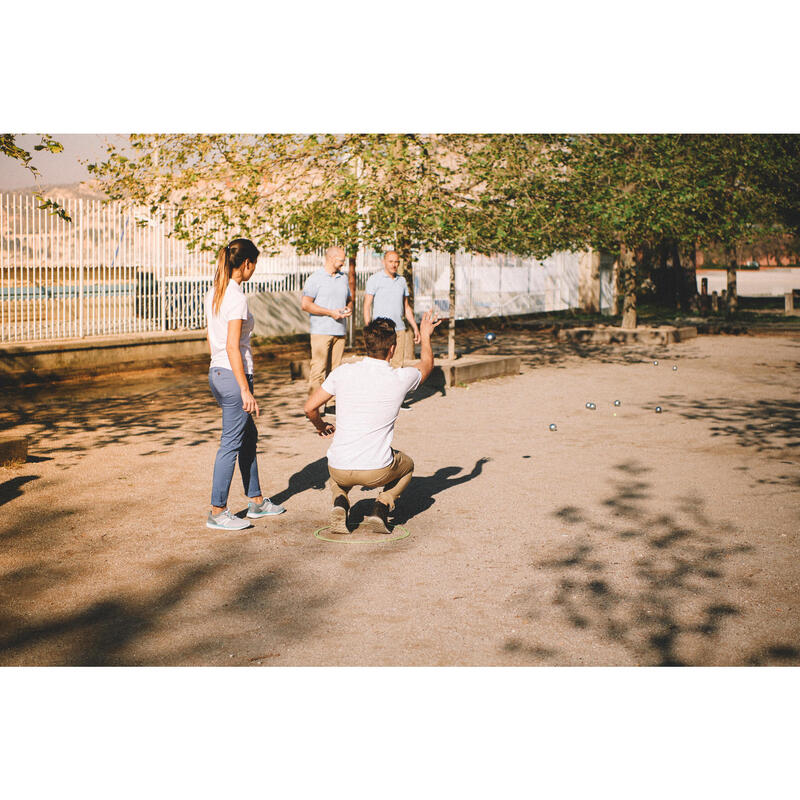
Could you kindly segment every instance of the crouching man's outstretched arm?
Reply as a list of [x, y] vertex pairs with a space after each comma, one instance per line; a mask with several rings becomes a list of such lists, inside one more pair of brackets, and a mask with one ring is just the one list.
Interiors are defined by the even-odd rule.
[[424, 382], [431, 373], [433, 369], [433, 355], [431, 343], [431, 336], [434, 329], [440, 324], [442, 320], [437, 318], [434, 311], [426, 311], [423, 315], [419, 327], [420, 343], [420, 359], [418, 364], [418, 368], [421, 374], [420, 383]]
[[308, 398], [304, 406], [304, 412], [308, 418], [316, 428], [319, 436], [326, 437], [332, 436], [336, 429], [332, 424], [324, 422], [318, 410], [327, 403], [333, 396], [318, 386]]

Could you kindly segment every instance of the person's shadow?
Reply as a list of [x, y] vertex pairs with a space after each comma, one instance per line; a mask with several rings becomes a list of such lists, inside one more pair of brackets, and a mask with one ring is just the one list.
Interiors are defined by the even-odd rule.
[[295, 495], [310, 489], [325, 489], [329, 476], [326, 456], [308, 464], [289, 478], [287, 488], [271, 496], [272, 503], [281, 504]]
[[427, 380], [406, 396], [402, 404], [402, 408], [407, 409], [419, 402], [437, 394], [442, 396], [446, 396], [445, 378], [441, 368], [435, 368]]
[[418, 476], [414, 475], [407, 489], [398, 500], [395, 509], [393, 519], [393, 524], [403, 524], [413, 517], [425, 511], [435, 503], [434, 495], [474, 479], [482, 473], [483, 466], [491, 460], [485, 456], [476, 461], [475, 465], [469, 473], [456, 477], [464, 468], [455, 466], [449, 466], [438, 469], [432, 476]]

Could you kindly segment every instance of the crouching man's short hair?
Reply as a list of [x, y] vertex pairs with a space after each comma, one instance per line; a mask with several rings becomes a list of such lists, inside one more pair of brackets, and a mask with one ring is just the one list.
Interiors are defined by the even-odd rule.
[[392, 345], [396, 344], [396, 339], [395, 324], [393, 320], [386, 318], [378, 317], [364, 327], [363, 334], [366, 351], [368, 356], [377, 359], [385, 360]]

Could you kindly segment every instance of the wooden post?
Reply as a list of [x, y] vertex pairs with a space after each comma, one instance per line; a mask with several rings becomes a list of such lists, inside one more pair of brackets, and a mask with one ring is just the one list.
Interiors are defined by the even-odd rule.
[[735, 313], [738, 308], [737, 283], [737, 261], [735, 248], [730, 248], [727, 269], [727, 286], [726, 305], [728, 313]]
[[449, 262], [450, 271], [449, 272], [449, 322], [448, 345], [448, 357], [451, 361], [455, 359], [455, 315], [456, 293], [456, 283], [455, 270], [456, 256], [455, 252], [451, 252]]
[[347, 320], [348, 344], [350, 348], [354, 347], [356, 322], [357, 306], [356, 269], [356, 262], [357, 250], [352, 250], [348, 260], [349, 269], [348, 276], [348, 283], [353, 303], [353, 311], [351, 315]]

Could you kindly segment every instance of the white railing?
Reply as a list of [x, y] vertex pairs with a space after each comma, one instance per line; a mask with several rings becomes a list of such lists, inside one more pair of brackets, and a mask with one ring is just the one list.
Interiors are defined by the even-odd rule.
[[[208, 251], [190, 251], [182, 241], [168, 235], [174, 220], [174, 211], [168, 208], [166, 221], [160, 222], [145, 209], [94, 200], [57, 199], [73, 220], [69, 223], [38, 207], [38, 201], [29, 194], [0, 194], [0, 342], [22, 342], [204, 327], [203, 297], [213, 278], [216, 256]], [[467, 318], [557, 310], [578, 306], [578, 254], [557, 254], [542, 262], [506, 256], [484, 257], [458, 253], [456, 267], [457, 300], [456, 317]], [[287, 245], [276, 257], [260, 257], [255, 274], [245, 287], [246, 293], [300, 290], [307, 276], [321, 265], [321, 254], [300, 255]], [[434, 306], [446, 314], [449, 307], [449, 255], [442, 253], [421, 253], [414, 267], [415, 310], [418, 315]], [[361, 320], [361, 299], [368, 276], [383, 267], [381, 254], [361, 250], [356, 263], [358, 298], [355, 320]]]

